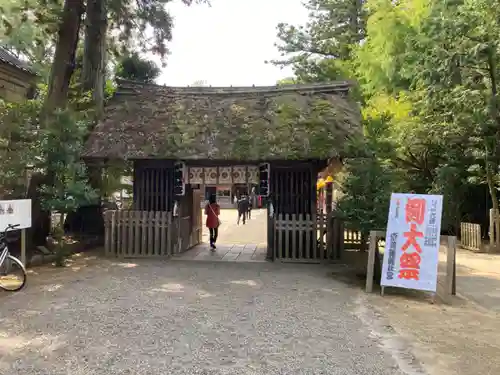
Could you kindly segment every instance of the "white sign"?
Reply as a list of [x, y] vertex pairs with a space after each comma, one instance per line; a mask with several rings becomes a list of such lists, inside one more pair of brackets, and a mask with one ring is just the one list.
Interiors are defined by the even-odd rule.
[[9, 224], [14, 225], [18, 224], [20, 225], [14, 229], [25, 229], [31, 227], [32, 218], [31, 209], [32, 205], [30, 199], [24, 199], [22, 200], [6, 200], [0, 201], [0, 231], [4, 231]]
[[425, 195], [392, 193], [386, 235], [386, 243], [383, 261], [381, 285], [385, 286], [396, 287], [436, 292], [439, 255], [441, 221], [443, 197], [439, 195]]

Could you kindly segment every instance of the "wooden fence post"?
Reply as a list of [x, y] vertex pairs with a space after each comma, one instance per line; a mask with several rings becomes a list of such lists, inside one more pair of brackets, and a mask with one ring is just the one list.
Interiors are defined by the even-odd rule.
[[332, 212], [333, 206], [333, 183], [326, 183], [325, 186], [325, 199], [326, 213], [329, 214]]
[[26, 229], [22, 229], [21, 232], [21, 260], [22, 264], [26, 267], [27, 266], [26, 261], [27, 263], [26, 254]]
[[447, 304], [451, 302], [451, 296], [456, 294], [456, 236], [447, 236], [447, 254], [446, 273], [445, 290], [445, 294], [443, 298]]
[[373, 287], [374, 271], [376, 251], [377, 241], [377, 231], [370, 231], [370, 239], [368, 257], [367, 268], [366, 285], [365, 289], [367, 293], [371, 293], [373, 291]]

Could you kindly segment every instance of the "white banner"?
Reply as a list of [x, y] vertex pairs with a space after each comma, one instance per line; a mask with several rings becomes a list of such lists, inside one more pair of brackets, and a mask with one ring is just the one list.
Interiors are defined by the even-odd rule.
[[21, 200], [6, 200], [0, 201], [0, 231], [2, 232], [6, 229], [9, 224], [13, 225], [20, 224], [14, 230], [30, 228], [32, 219], [31, 208], [32, 207], [30, 199], [23, 199]]
[[386, 236], [386, 243], [383, 261], [381, 285], [386, 286], [436, 292], [439, 256], [441, 221], [443, 197], [439, 195], [426, 195], [393, 193], [391, 197]]

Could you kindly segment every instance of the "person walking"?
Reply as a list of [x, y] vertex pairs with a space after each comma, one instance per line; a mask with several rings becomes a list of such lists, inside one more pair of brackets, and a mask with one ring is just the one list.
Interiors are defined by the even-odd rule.
[[249, 221], [251, 218], [251, 212], [253, 207], [253, 203], [251, 198], [250, 196], [246, 198], [248, 198], [247, 218]]
[[209, 230], [210, 236], [210, 243], [211, 251], [215, 251], [216, 247], [216, 243], [218, 235], [218, 230], [220, 223], [219, 217], [220, 213], [220, 206], [217, 204], [215, 195], [211, 195], [209, 198], [209, 202], [205, 208], [205, 214], [207, 217], [206, 222], [206, 226]]
[[240, 220], [241, 218], [244, 225], [246, 222], [246, 218], [248, 211], [248, 199], [244, 196], [242, 196], [238, 203], [238, 216], [237, 223], [239, 226]]

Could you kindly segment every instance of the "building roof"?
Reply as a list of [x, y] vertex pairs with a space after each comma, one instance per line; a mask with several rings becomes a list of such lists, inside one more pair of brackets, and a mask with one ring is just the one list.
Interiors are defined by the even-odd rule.
[[36, 74], [30, 66], [25, 62], [24, 62], [13, 55], [8, 51], [4, 48], [0, 46], [0, 62], [2, 62], [12, 66], [29, 74], [34, 75]]
[[119, 80], [116, 95], [106, 107], [103, 120], [97, 124], [87, 140], [82, 157], [87, 158], [132, 159], [200, 159], [253, 161], [279, 159], [327, 159], [339, 153], [347, 137], [360, 131], [360, 111], [358, 106], [348, 98], [349, 82], [323, 84], [293, 85], [262, 87], [170, 87]]

